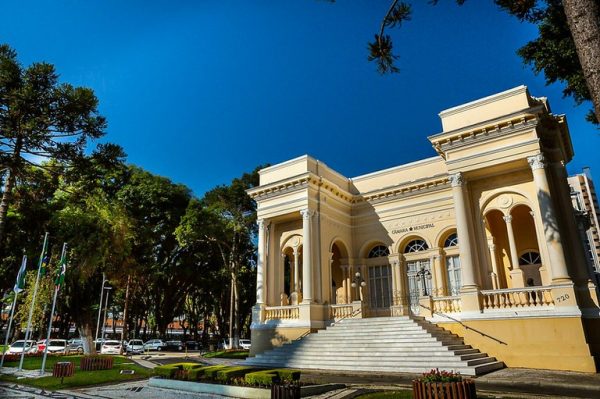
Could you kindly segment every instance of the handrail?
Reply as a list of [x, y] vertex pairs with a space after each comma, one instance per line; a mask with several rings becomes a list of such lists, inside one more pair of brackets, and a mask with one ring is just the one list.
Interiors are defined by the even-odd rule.
[[447, 318], [454, 321], [458, 323], [466, 329], [477, 333], [484, 337], [491, 339], [499, 343], [504, 345], [508, 345], [507, 343], [498, 339], [478, 330], [468, 326], [461, 321], [443, 313], [435, 311], [425, 305], [419, 304], [419, 306], [423, 307], [431, 312]]
[[358, 314], [362, 312], [362, 305], [361, 307], [355, 310], [350, 314], [340, 318], [337, 322], [340, 322], [348, 318], [353, 318]]

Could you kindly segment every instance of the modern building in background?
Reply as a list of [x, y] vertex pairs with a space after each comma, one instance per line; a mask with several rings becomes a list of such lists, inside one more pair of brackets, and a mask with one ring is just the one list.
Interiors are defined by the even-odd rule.
[[585, 246], [586, 256], [590, 270], [596, 278], [596, 284], [600, 283], [600, 226], [598, 216], [600, 212], [599, 208], [597, 195], [594, 186], [590, 170], [589, 168], [584, 168], [583, 173], [568, 177], [568, 181], [571, 191], [571, 197], [576, 214], [578, 228]]
[[[552, 114], [547, 99], [532, 97], [525, 86], [519, 87], [440, 112], [443, 131], [428, 137], [436, 154], [426, 159], [349, 179], [308, 155], [260, 170], [260, 185], [248, 192], [257, 203], [258, 225], [257, 301], [252, 322], [252, 354], [259, 354], [325, 328], [339, 320], [351, 318], [410, 318], [429, 322], [463, 337], [464, 342], [504, 362], [508, 366], [596, 372], [595, 356], [600, 355], [600, 317], [595, 277], [582, 242], [583, 236], [574, 211], [565, 166], [574, 156], [565, 116]], [[589, 176], [575, 178], [581, 210], [595, 216], [596, 230], [585, 230], [597, 246], [597, 211], [592, 205], [594, 195]], [[364, 139], [371, 145], [385, 145], [385, 138], [372, 133]], [[348, 339], [357, 334], [347, 324]], [[409, 143], [397, 151], [410, 151]]]

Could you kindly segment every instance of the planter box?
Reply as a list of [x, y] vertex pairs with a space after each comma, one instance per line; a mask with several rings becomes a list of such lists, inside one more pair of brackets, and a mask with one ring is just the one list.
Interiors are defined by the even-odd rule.
[[112, 369], [113, 365], [113, 358], [105, 356], [86, 356], [81, 359], [80, 366], [80, 370], [85, 371], [107, 370]]
[[474, 380], [466, 380], [459, 382], [423, 382], [416, 380], [412, 381], [414, 399], [477, 399], [475, 384]]

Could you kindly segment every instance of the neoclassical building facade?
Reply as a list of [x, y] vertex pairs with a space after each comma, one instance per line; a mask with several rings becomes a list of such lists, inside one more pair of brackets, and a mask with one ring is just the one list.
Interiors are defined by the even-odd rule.
[[547, 99], [534, 97], [522, 86], [441, 112], [442, 132], [428, 137], [437, 155], [427, 159], [349, 179], [308, 155], [260, 170], [260, 185], [248, 192], [257, 203], [258, 229], [257, 291], [252, 324], [252, 352], [257, 353], [323, 328], [339, 319], [353, 317], [393, 317], [404, 314], [422, 317], [463, 337], [466, 342], [504, 361], [509, 366], [588, 371], [596, 371], [595, 357], [600, 351], [597, 286], [592, 282], [572, 207], [565, 166], [574, 156], [565, 116], [552, 114]]

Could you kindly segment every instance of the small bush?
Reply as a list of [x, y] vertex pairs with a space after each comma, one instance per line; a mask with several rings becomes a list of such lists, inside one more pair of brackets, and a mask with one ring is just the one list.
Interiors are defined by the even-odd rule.
[[280, 381], [278, 374], [273, 370], [268, 370], [264, 371], [261, 371], [249, 373], [245, 375], [245, 382], [250, 385], [263, 386], [269, 386], [276, 382]]
[[300, 370], [290, 369], [274, 369], [273, 371], [277, 372], [277, 374], [281, 380], [282, 381], [286, 382], [297, 381], [300, 379], [301, 374]]
[[234, 378], [243, 376], [248, 373], [254, 370], [253, 368], [245, 366], [236, 366], [234, 367], [230, 367], [217, 371], [215, 379], [219, 382], [224, 383], [228, 383]]
[[209, 366], [203, 369], [203, 375], [208, 378], [213, 380], [216, 379], [216, 373], [220, 371], [228, 367], [229, 366], [221, 365], [217, 365], [213, 366]]

